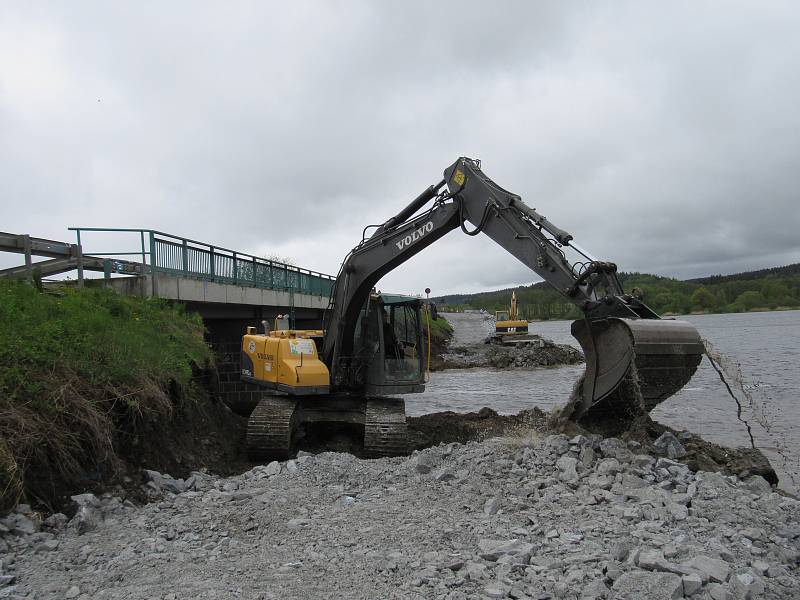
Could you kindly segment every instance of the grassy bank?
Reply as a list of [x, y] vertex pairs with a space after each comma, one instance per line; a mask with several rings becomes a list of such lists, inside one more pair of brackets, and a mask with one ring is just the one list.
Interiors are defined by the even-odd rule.
[[212, 357], [203, 339], [203, 327], [201, 319], [163, 301], [125, 297], [104, 289], [60, 289], [41, 292], [27, 284], [0, 280], [0, 509], [12, 506], [22, 495], [34, 502], [47, 503], [58, 493], [80, 488], [84, 481], [105, 478], [118, 463], [117, 447], [122, 438], [157, 419], [168, 418], [179, 404], [192, 395], [192, 365], [205, 365]]
[[[453, 329], [449, 322], [443, 316], [430, 320], [430, 332], [431, 354], [437, 356], [441, 354], [449, 343], [453, 334]], [[423, 318], [423, 336], [427, 341], [427, 336], [428, 322], [426, 318]]]
[[[446, 350], [453, 336], [453, 329], [450, 323], [444, 317], [439, 317], [430, 321], [430, 366], [432, 371], [440, 370], [443, 364], [442, 355]], [[427, 344], [427, 334], [428, 324], [427, 319], [423, 317], [423, 336]]]

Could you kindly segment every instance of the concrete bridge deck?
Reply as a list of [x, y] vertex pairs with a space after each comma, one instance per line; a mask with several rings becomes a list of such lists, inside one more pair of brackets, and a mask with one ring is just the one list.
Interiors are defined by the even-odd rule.
[[[302, 320], [308, 320], [327, 307], [334, 278], [325, 274], [153, 230], [90, 228], [69, 228], [76, 232], [77, 243], [73, 243], [0, 232], [0, 251], [24, 254], [26, 263], [0, 271], [0, 277], [47, 277], [77, 270], [77, 285], [84, 285], [84, 271], [103, 272], [103, 284], [125, 294], [165, 298], [186, 303], [202, 314], [253, 315], [246, 307], [250, 307], [283, 312], [304, 312]], [[87, 234], [133, 234], [141, 246], [133, 251], [118, 251], [86, 254], [80, 237], [86, 238]], [[42, 256], [50, 259], [33, 263], [32, 256]]]

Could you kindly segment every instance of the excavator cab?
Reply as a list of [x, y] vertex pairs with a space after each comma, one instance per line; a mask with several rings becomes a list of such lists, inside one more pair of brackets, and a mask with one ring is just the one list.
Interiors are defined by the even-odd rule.
[[380, 396], [420, 392], [424, 390], [421, 314], [421, 299], [407, 296], [384, 294], [372, 294], [357, 323], [354, 341], [354, 351], [365, 372], [364, 393], [368, 396]]

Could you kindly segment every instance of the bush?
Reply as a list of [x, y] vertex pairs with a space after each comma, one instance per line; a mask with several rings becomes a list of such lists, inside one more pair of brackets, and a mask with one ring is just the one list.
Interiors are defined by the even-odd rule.
[[744, 310], [750, 310], [754, 308], [765, 307], [766, 301], [761, 293], [756, 291], [747, 291], [740, 294], [736, 299], [736, 304], [742, 306]]
[[204, 366], [213, 356], [203, 339], [204, 330], [201, 318], [163, 300], [126, 297], [104, 289], [62, 289], [44, 292], [22, 282], [0, 281], [0, 441], [0, 504], [11, 505], [24, 490], [34, 497], [42, 493], [40, 485], [73, 485], [88, 472], [104, 468], [115, 460], [114, 440], [119, 430], [131, 431], [144, 419], [170, 414], [174, 398], [184, 395], [192, 383], [192, 362]]
[[718, 303], [717, 299], [709, 290], [702, 286], [693, 292], [690, 299], [693, 308], [698, 308], [702, 310], [712, 310], [716, 308]]

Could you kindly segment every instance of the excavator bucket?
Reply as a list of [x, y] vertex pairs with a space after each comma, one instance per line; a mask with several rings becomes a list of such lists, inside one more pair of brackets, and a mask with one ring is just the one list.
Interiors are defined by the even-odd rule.
[[570, 330], [582, 347], [586, 361], [586, 371], [581, 393], [572, 416], [573, 420], [577, 420], [590, 410], [612, 400], [613, 394], [631, 372], [635, 370], [645, 409], [649, 412], [659, 404], [682, 388], [690, 379], [696, 370], [704, 352], [704, 346], [696, 329], [688, 322], [676, 320], [610, 318], [594, 321], [574, 321]]

